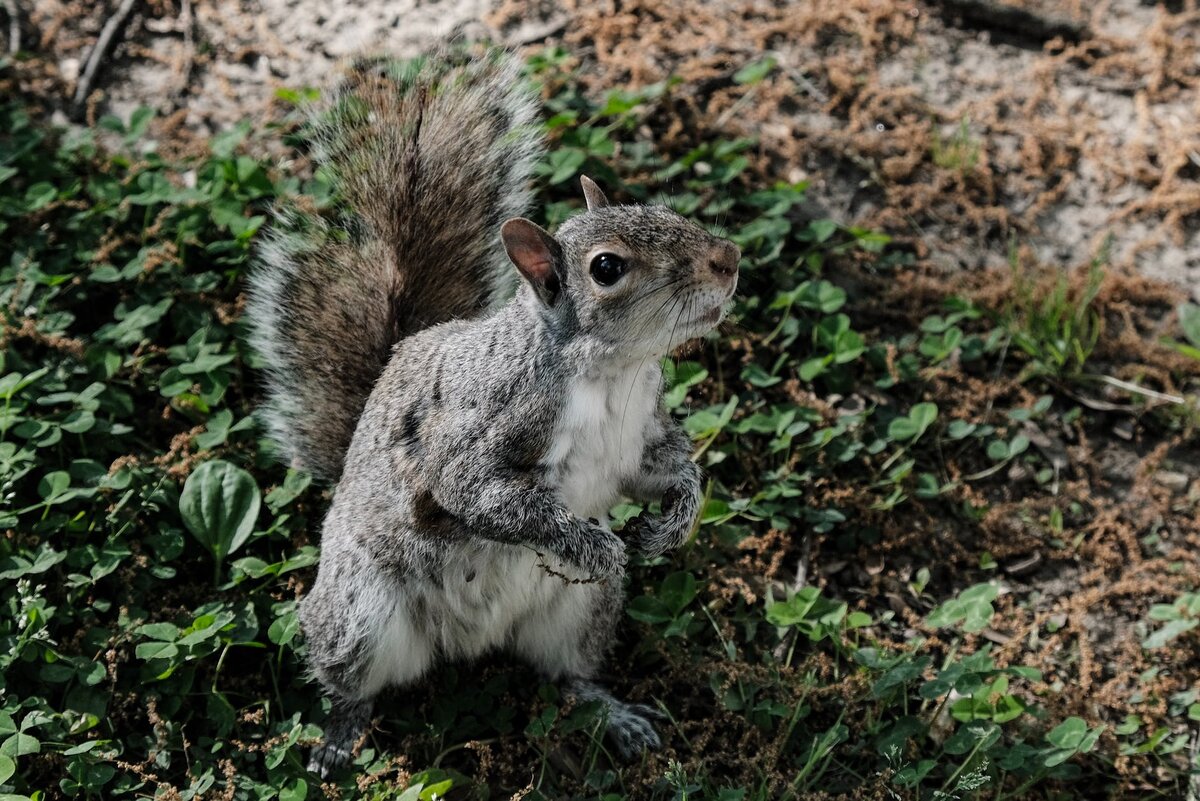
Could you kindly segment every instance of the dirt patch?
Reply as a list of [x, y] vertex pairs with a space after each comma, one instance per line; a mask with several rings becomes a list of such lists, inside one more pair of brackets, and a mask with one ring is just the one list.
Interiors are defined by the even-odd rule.
[[[754, 135], [779, 180], [809, 180], [815, 200], [836, 220], [880, 228], [911, 240], [919, 256], [944, 269], [1004, 265], [1012, 242], [1028, 244], [1041, 262], [1070, 267], [1100, 256], [1200, 293], [1200, 15], [1193, 3], [1151, 6], [1135, 0], [1040, 2], [925, 2], [769, 3], [741, 0], [704, 4], [657, 2], [547, 4], [485, 0], [325, 3], [308, 0], [152, 0], [133, 14], [96, 80], [92, 106], [124, 115], [144, 104], [192, 130], [212, 132], [243, 118], [271, 116], [276, 89], [326, 86], [344, 58], [364, 50], [408, 56], [438, 40], [489, 36], [519, 48], [566, 44], [591, 90], [637, 87], [676, 75], [710, 90], [695, 100], [693, 136]], [[117, 3], [46, 0], [29, 13], [26, 35], [62, 100], [73, 91], [88, 50]], [[731, 80], [737, 69], [768, 56], [778, 63], [763, 81], [746, 86]]]
[[[689, 4], [625, 4], [626, 13], [612, 16], [578, 3], [579, 25], [567, 28], [566, 41], [596, 63], [588, 69], [597, 86], [644, 84], [678, 73], [687, 80], [727, 81], [698, 112], [698, 125], [757, 136], [779, 179], [808, 179], [833, 216], [910, 237], [924, 257], [945, 268], [1004, 265], [1011, 241], [1031, 244], [1043, 262], [1068, 267], [1097, 257], [1111, 235], [1110, 261], [1189, 287], [1200, 287], [1200, 243], [1197, 238], [1200, 162], [1196, 12], [1174, 13], [1128, 0], [1100, 4], [1088, 14], [1077, 44], [1056, 37], [1044, 42], [974, 28], [939, 4], [860, 2], [774, 6], [738, 2], [696, 9]], [[744, 88], [729, 80], [735, 69], [771, 53], [780, 66], [763, 83]], [[1071, 3], [1060, 3], [1059, 14], [1081, 14]]]

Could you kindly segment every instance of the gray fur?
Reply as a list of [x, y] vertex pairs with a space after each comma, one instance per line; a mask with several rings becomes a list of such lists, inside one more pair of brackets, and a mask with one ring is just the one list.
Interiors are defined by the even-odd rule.
[[[443, 659], [470, 659], [494, 648], [507, 648], [526, 659], [548, 679], [564, 681], [582, 700], [599, 699], [606, 705], [610, 732], [626, 757], [659, 744], [646, 709], [620, 702], [594, 683], [622, 610], [626, 545], [608, 526], [607, 509], [623, 496], [663, 503], [663, 516], [640, 521], [630, 530], [630, 545], [655, 555], [683, 543], [694, 522], [701, 495], [701, 472], [690, 459], [691, 442], [660, 406], [661, 357], [716, 325], [736, 284], [737, 248], [662, 207], [608, 206], [598, 188], [589, 192], [592, 209], [564, 223], [553, 239], [536, 232], [524, 242], [543, 243], [553, 271], [532, 272], [510, 302], [490, 315], [405, 327], [363, 406], [324, 526], [319, 576], [299, 610], [313, 672], [333, 700], [334, 716], [311, 765], [323, 775], [346, 760], [368, 721], [371, 699], [386, 686], [412, 683]], [[428, 211], [427, 239], [444, 249], [421, 264], [392, 261], [387, 270], [468, 269], [480, 259], [473, 247], [497, 229], [498, 217], [524, 202], [524, 185], [504, 179], [507, 195], [493, 197], [494, 209], [461, 211], [427, 182], [410, 188], [409, 200]], [[292, 374], [296, 364], [324, 353], [333, 372], [347, 368], [334, 354], [361, 358], [349, 340], [384, 336], [377, 330], [325, 329], [330, 348], [310, 351], [311, 343], [283, 326], [259, 335], [288, 343], [265, 348], [268, 359], [284, 351], [291, 359], [271, 364], [281, 386], [295, 387], [320, 404], [346, 388], [312, 385], [318, 374]], [[373, 262], [388, 241], [372, 238], [302, 267], [273, 268], [273, 278], [320, 286]], [[256, 307], [266, 320], [290, 319], [303, 310], [291, 305], [294, 293], [261, 293]], [[609, 287], [589, 275], [591, 262], [601, 252], [623, 256], [629, 270]], [[400, 318], [439, 320], [463, 315], [434, 292], [421, 309], [398, 308]], [[445, 174], [492, 169], [511, 176], [512, 166], [448, 159], [439, 168]], [[373, 202], [369, 193], [349, 196], [350, 213], [367, 217], [359, 204]], [[339, 437], [315, 428], [308, 441], [332, 447]], [[324, 448], [322, 463], [342, 465], [342, 453]], [[328, 413], [327, 426], [342, 426], [340, 415]], [[368, 291], [363, 284], [347, 284], [348, 292]], [[376, 158], [369, 149], [354, 159]]]

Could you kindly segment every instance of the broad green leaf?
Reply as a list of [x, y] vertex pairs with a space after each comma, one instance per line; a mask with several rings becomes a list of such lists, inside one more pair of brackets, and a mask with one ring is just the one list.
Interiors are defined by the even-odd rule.
[[180, 513], [188, 529], [213, 555], [218, 562], [241, 547], [253, 531], [261, 501], [260, 492], [252, 476], [244, 470], [221, 460], [213, 460], [203, 464], [188, 477], [179, 502]]
[[40, 753], [41, 749], [41, 743], [37, 738], [24, 732], [18, 732], [8, 737], [0, 747], [0, 756], [5, 756], [14, 759], [21, 756]]
[[1070, 749], [1075, 749], [1082, 741], [1088, 730], [1086, 722], [1080, 718], [1072, 716], [1068, 718], [1047, 733], [1046, 740], [1057, 748]]
[[308, 784], [304, 779], [298, 778], [295, 782], [284, 787], [279, 793], [279, 801], [305, 801], [308, 793]]

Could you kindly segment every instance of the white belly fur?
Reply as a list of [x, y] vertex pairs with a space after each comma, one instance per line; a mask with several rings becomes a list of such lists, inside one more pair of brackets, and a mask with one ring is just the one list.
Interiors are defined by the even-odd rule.
[[[381, 628], [370, 684], [405, 684], [423, 673], [438, 655], [470, 658], [530, 636], [556, 636], [554, 623], [585, 620], [594, 586], [570, 584], [544, 570], [530, 547], [494, 543], [465, 546], [458, 560], [450, 563], [440, 581], [407, 586], [394, 611]], [[659, 364], [653, 362], [575, 381], [552, 437], [546, 460], [564, 503], [575, 515], [608, 523], [608, 511], [619, 498], [622, 481], [638, 469], [649, 425], [655, 413], [661, 379]], [[544, 563], [560, 574], [575, 575], [576, 571], [547, 553]], [[417, 608], [439, 610], [433, 617], [422, 619]], [[523, 649], [541, 650], [538, 642], [517, 643]], [[517, 631], [527, 622], [530, 632]]]
[[552, 467], [562, 500], [571, 511], [584, 518], [594, 518], [606, 523], [608, 510], [619, 499], [622, 480], [636, 472], [643, 453], [647, 429], [655, 413], [662, 371], [656, 362], [627, 367], [593, 377], [578, 378], [571, 389], [552, 440], [547, 460]]

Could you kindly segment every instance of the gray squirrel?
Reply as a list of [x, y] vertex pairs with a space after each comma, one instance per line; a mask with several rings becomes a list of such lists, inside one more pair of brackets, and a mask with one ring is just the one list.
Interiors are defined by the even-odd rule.
[[[587, 211], [565, 221], [554, 236], [523, 217], [531, 200], [528, 183], [544, 147], [537, 101], [511, 54], [494, 50], [478, 56], [432, 55], [404, 64], [367, 60], [352, 66], [340, 90], [313, 121], [315, 162], [335, 187], [338, 212], [331, 217], [302, 207], [281, 213], [251, 276], [247, 316], [254, 344], [267, 365], [266, 421], [282, 457], [337, 485], [323, 528], [318, 576], [299, 608], [311, 669], [332, 702], [323, 742], [313, 750], [308, 768], [324, 777], [345, 763], [370, 722], [374, 698], [385, 687], [411, 685], [440, 662], [508, 648], [581, 701], [599, 701], [607, 713], [608, 733], [625, 759], [660, 745], [650, 708], [617, 699], [595, 680], [621, 617], [627, 547], [655, 557], [685, 543], [698, 513], [702, 480], [688, 438], [661, 405], [661, 358], [719, 323], [737, 284], [739, 249], [662, 206], [611, 205], [594, 182], [581, 178]], [[637, 517], [619, 536], [610, 529], [609, 509], [623, 497], [661, 504], [661, 515]]]

